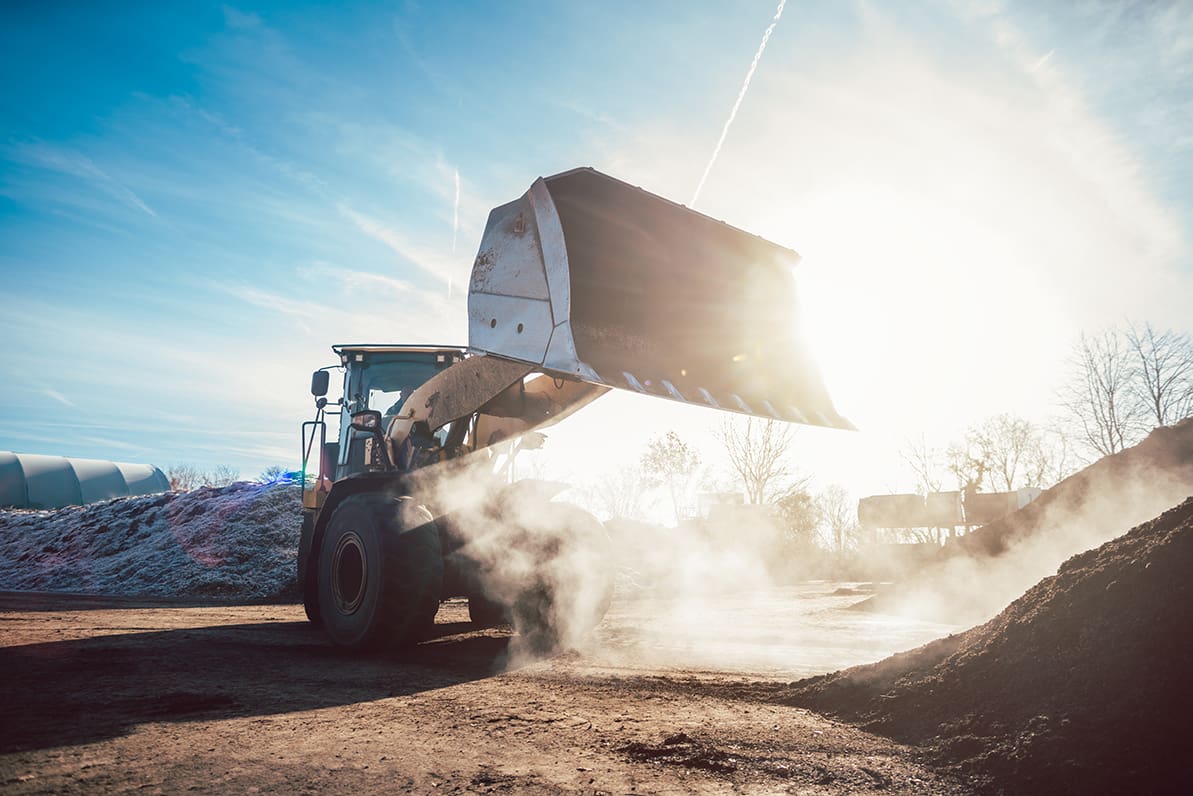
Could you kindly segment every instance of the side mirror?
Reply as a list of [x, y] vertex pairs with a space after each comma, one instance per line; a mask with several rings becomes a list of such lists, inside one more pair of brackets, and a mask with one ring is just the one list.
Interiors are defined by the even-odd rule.
[[373, 434], [380, 434], [382, 431], [382, 413], [376, 410], [364, 410], [351, 415], [350, 425], [352, 429]]
[[329, 386], [329, 372], [325, 370], [317, 370], [312, 374], [311, 385], [311, 394], [316, 397], [321, 397], [327, 394]]

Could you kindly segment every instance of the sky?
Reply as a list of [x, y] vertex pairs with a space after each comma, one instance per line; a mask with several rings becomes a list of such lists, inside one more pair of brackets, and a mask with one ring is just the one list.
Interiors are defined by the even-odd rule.
[[[1193, 294], [1193, 2], [785, 2], [739, 2], [148, 3], [5, 3], [0, 10], [0, 325], [4, 338], [0, 449], [157, 464], [229, 465], [250, 478], [268, 466], [298, 467], [300, 422], [313, 417], [309, 372], [333, 362], [333, 342], [466, 343], [466, 282], [489, 209], [520, 196], [536, 178], [585, 164], [685, 204], [699, 191], [698, 210], [800, 251], [801, 316], [838, 407], [861, 431], [800, 430], [793, 465], [822, 485], [841, 483], [854, 494], [912, 490], [898, 447], [918, 434], [942, 442], [991, 414], [1009, 412], [1054, 424], [1057, 394], [1076, 336], [1131, 318], [1189, 332]], [[712, 435], [718, 412], [620, 393], [603, 398], [553, 431], [534, 473], [588, 482], [637, 462], [647, 439], [672, 428], [701, 449], [714, 481], [725, 477]]]

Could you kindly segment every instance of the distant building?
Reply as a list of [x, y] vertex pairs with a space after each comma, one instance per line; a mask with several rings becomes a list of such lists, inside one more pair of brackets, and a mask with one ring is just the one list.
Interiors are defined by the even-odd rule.
[[950, 536], [955, 535], [957, 530], [977, 527], [994, 521], [1023, 507], [1040, 496], [1041, 489], [1025, 488], [1009, 492], [983, 493], [968, 491], [933, 492], [926, 495], [912, 494], [877, 495], [860, 499], [858, 505], [858, 522], [868, 530], [938, 529], [947, 531]]
[[124, 463], [0, 451], [0, 507], [38, 509], [52, 509], [75, 505], [83, 505], [112, 498], [169, 491], [169, 483], [164, 473], [153, 465]]

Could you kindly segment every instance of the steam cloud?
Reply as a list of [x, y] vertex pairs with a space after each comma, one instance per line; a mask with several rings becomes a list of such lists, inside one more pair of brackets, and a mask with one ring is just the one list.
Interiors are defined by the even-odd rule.
[[721, 149], [746, 93], [764, 50], [773, 31], [779, 22], [785, 6], [786, 0], [780, 0], [775, 15], [763, 34], [760, 44], [754, 56], [730, 113], [724, 125], [717, 143], [700, 179], [691, 199], [689, 205], [694, 208], [710, 172], [720, 153]]

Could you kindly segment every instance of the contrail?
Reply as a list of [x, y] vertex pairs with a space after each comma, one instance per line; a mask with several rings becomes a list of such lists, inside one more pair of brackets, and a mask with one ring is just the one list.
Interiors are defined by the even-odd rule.
[[454, 186], [453, 225], [452, 254], [456, 252], [459, 221], [459, 212], [461, 189], [461, 183], [458, 168], [454, 169]]
[[694, 208], [710, 171], [718, 157], [730, 127], [747, 92], [752, 78], [771, 35], [778, 23], [783, 12], [786, 0], [780, 0], [775, 15], [763, 35], [759, 46], [753, 58], [735, 102], [721, 132], [720, 137], [705, 168], [693, 195], [688, 205]]

